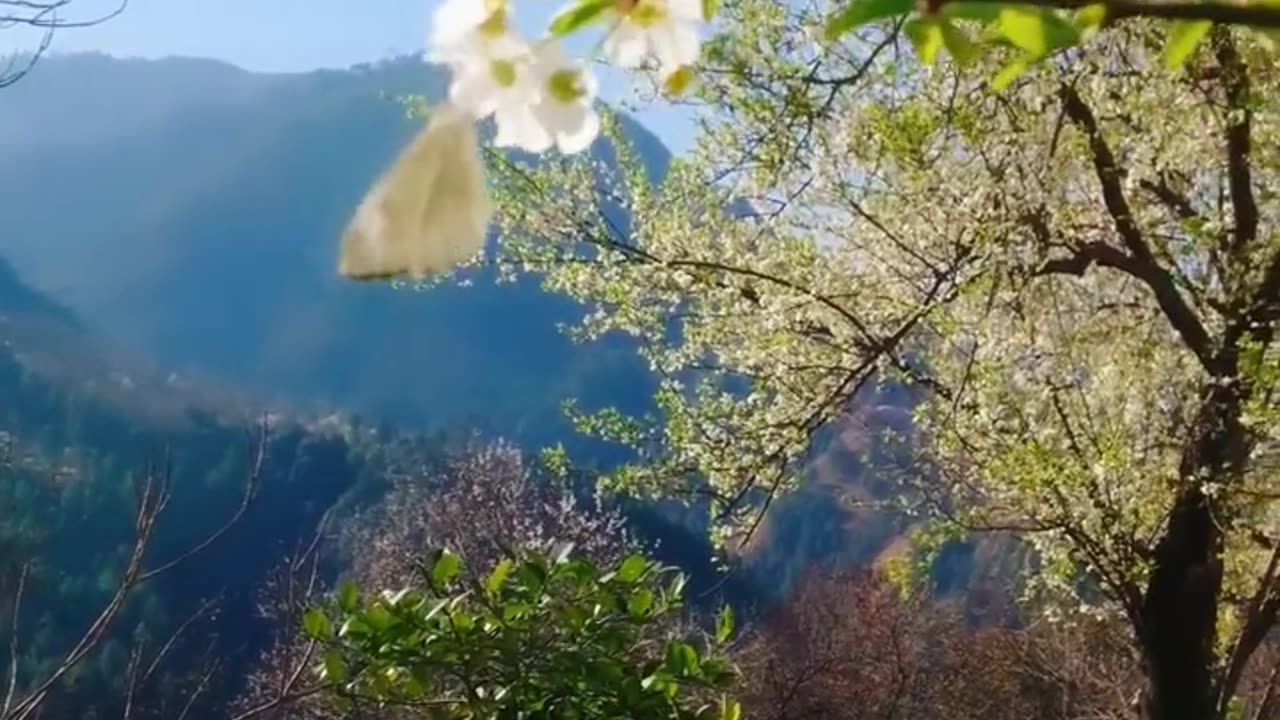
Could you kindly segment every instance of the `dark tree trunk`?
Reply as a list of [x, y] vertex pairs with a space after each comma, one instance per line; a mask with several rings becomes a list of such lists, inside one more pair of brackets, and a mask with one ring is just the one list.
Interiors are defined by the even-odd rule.
[[1217, 612], [1222, 581], [1221, 532], [1213, 511], [1212, 501], [1191, 478], [1199, 477], [1227, 483], [1238, 474], [1248, 454], [1246, 434], [1239, 420], [1241, 399], [1235, 383], [1213, 383], [1206, 390], [1191, 440], [1184, 452], [1180, 469], [1184, 486], [1172, 509], [1164, 536], [1155, 549], [1153, 569], [1141, 609], [1138, 632], [1147, 680], [1139, 709], [1144, 720], [1218, 720], [1218, 685], [1215, 650]]
[[1221, 584], [1221, 564], [1217, 554], [1219, 536], [1206, 499], [1198, 490], [1187, 490], [1180, 499], [1171, 517], [1168, 530], [1157, 549], [1156, 562], [1144, 601], [1140, 634], [1147, 683], [1142, 700], [1141, 715], [1146, 720], [1216, 720], [1216, 691], [1213, 673], [1217, 600]]

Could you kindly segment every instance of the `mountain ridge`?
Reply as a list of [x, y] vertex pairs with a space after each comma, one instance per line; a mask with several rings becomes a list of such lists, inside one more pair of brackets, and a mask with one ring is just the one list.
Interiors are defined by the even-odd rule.
[[[340, 408], [417, 428], [483, 422], [504, 433], [532, 434], [538, 442], [550, 441], [564, 430], [559, 404], [568, 396], [593, 395], [592, 402], [640, 407], [648, 403], [647, 374], [620, 338], [608, 339], [589, 348], [574, 345], [554, 328], [582, 313], [572, 301], [540, 291], [535, 277], [499, 286], [488, 269], [463, 276], [472, 287], [450, 281], [426, 294], [343, 281], [334, 270], [338, 237], [363, 193], [418, 126], [392, 98], [417, 92], [438, 99], [446, 84], [443, 70], [409, 56], [350, 69], [265, 77], [214, 67], [241, 79], [219, 85], [197, 101], [145, 102], [131, 134], [116, 126], [110, 140], [61, 146], [51, 141], [23, 147], [0, 146], [0, 208], [11, 226], [0, 247], [32, 284], [70, 306], [101, 331], [180, 373], [202, 372], [258, 393], [308, 405], [317, 412]], [[157, 83], [118, 79], [139, 68], [164, 77], [164, 67], [187, 68], [191, 60], [123, 61], [97, 56], [51, 57], [23, 88], [31, 99], [29, 125], [41, 125], [44, 115], [82, 117], [106, 93], [153, 92]], [[655, 137], [623, 118], [648, 164], [660, 173], [670, 158]], [[14, 104], [0, 105], [0, 128], [16, 127]], [[58, 90], [66, 105], [42, 96], [42, 82]]]

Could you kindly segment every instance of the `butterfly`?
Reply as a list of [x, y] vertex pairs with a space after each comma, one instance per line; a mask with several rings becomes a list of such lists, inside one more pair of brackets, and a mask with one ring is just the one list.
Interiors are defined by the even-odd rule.
[[405, 276], [417, 280], [448, 270], [482, 252], [492, 210], [484, 185], [484, 169], [474, 119], [446, 103], [434, 109], [430, 120], [372, 187], [358, 206], [342, 238], [338, 270], [341, 276], [362, 280], [382, 280]]

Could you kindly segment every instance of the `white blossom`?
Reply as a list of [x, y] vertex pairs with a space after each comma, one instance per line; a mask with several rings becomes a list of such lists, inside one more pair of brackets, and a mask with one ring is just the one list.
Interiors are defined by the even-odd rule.
[[581, 62], [571, 59], [558, 44], [548, 43], [539, 52], [537, 75], [541, 81], [539, 102], [534, 109], [534, 114], [561, 152], [568, 154], [576, 153], [588, 148], [599, 133], [600, 121], [593, 105], [599, 86], [594, 76]]
[[511, 28], [509, 6], [507, 0], [445, 0], [434, 12], [428, 46], [428, 56], [434, 61], [447, 63], [455, 67], [466, 66], [487, 60], [516, 57], [528, 52], [528, 44]]
[[539, 86], [530, 46], [510, 28], [506, 0], [447, 0], [434, 13], [430, 49], [433, 59], [449, 62], [454, 74], [449, 89], [449, 99], [454, 105], [478, 119], [493, 115], [497, 126], [496, 144], [500, 146], [517, 146], [539, 153], [552, 145], [552, 139], [532, 112], [539, 98]]
[[469, 112], [478, 119], [493, 115], [497, 128], [494, 144], [500, 147], [517, 147], [533, 152], [541, 152], [551, 148], [553, 137], [535, 113], [535, 108], [540, 98], [540, 85], [536, 69], [528, 56], [507, 59], [503, 58], [461, 65], [455, 69], [455, 75], [450, 87], [450, 100], [459, 107]]
[[604, 40], [603, 49], [610, 62], [625, 68], [638, 68], [647, 57], [654, 57], [664, 73], [670, 73], [685, 65], [692, 65], [697, 59], [700, 47], [699, 29], [702, 22], [701, 4], [693, 0], [620, 0], [615, 11], [620, 15], [617, 22]]

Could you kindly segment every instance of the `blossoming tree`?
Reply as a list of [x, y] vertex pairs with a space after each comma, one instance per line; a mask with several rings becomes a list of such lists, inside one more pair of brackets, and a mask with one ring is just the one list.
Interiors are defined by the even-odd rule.
[[[641, 460], [609, 478], [624, 491], [709, 496], [725, 534], [749, 533], [774, 498], [795, 484], [817, 434], [838, 423], [868, 384], [894, 381], [917, 390], [916, 422], [901, 480], [917, 506], [947, 531], [1013, 530], [1036, 550], [1027, 588], [1036, 610], [1111, 613], [1129, 622], [1147, 681], [1140, 705], [1147, 718], [1222, 718], [1234, 711], [1237, 685], [1280, 614], [1280, 497], [1272, 473], [1280, 429], [1274, 323], [1280, 318], [1280, 247], [1277, 232], [1277, 8], [1268, 3], [995, 2], [859, 0], [828, 5], [727, 0], [723, 4], [581, 0], [553, 19], [548, 39], [530, 45], [510, 31], [506, 5], [457, 2], [438, 14], [432, 54], [455, 68], [450, 100], [476, 117], [495, 116], [499, 145], [562, 152], [529, 165], [493, 153], [488, 171], [506, 263], [543, 273], [546, 285], [591, 307], [577, 336], [629, 333], [661, 378], [658, 418], [630, 418], [613, 411], [579, 416], [582, 429], [634, 445]], [[595, 86], [586, 67], [554, 49], [559, 35], [599, 26], [606, 58], [655, 71], [668, 93], [686, 92], [705, 109], [703, 141], [655, 188], [617, 134], [590, 109]], [[600, 128], [611, 137], [620, 168], [609, 172], [577, 156]], [[626, 228], [612, 221], [619, 204], [629, 212]]]

